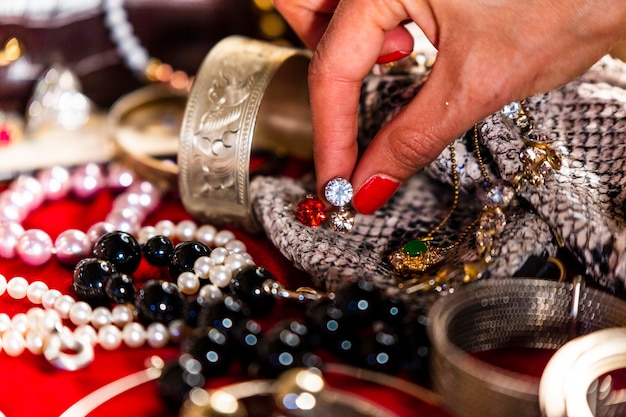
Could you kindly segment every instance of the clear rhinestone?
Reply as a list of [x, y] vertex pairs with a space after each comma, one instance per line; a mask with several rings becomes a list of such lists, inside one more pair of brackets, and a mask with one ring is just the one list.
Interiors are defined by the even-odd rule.
[[502, 112], [506, 117], [510, 119], [514, 119], [518, 117], [521, 111], [521, 104], [518, 102], [513, 102], [509, 104], [508, 104], [503, 107]]
[[497, 185], [490, 188], [487, 193], [487, 200], [486, 202], [488, 207], [507, 207], [511, 202], [515, 196], [513, 188], [507, 185], [501, 184], [502, 185]]
[[349, 181], [341, 177], [337, 177], [332, 180], [328, 182], [325, 188], [325, 197], [328, 202], [333, 205], [338, 207], [342, 207], [348, 204], [352, 200], [353, 196], [353, 190], [352, 186]]
[[337, 209], [330, 212], [330, 228], [334, 231], [340, 233], [346, 233], [351, 231], [354, 225], [355, 220], [354, 217], [354, 211], [345, 207], [341, 207]]
[[532, 129], [532, 124], [530, 118], [526, 115], [522, 115], [517, 118], [515, 122], [518, 127], [523, 131], [527, 131], [531, 129]]

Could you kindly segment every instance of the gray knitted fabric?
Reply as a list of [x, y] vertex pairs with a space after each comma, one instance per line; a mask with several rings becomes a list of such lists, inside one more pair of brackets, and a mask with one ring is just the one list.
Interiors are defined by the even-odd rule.
[[[526, 210], [509, 218], [506, 227], [497, 237], [497, 256], [489, 268], [491, 279], [513, 275], [531, 255], [554, 256], [558, 248], [555, 234], [561, 237], [566, 247], [584, 266], [589, 277], [609, 291], [622, 290], [626, 279], [626, 230], [624, 226], [626, 146], [626, 64], [606, 56], [582, 76], [559, 89], [527, 99], [526, 106], [539, 127], [553, 138], [552, 147], [563, 155], [562, 169], [548, 174], [542, 186], [524, 186], [518, 195], [528, 206]], [[330, 291], [343, 281], [355, 278], [371, 280], [387, 291], [396, 292], [397, 279], [386, 257], [408, 241], [427, 233], [449, 211], [453, 196], [450, 154], [447, 148], [435, 162], [407, 182], [381, 210], [369, 216], [357, 214], [353, 232], [340, 235], [323, 226], [315, 228], [302, 225], [295, 217], [295, 207], [301, 198], [314, 190], [313, 178], [256, 177], [251, 184], [251, 194], [256, 214], [270, 239], [295, 266], [307, 272], [316, 286]], [[364, 82], [360, 118], [360, 145], [366, 145], [380, 127], [415, 95], [426, 77], [423, 73], [372, 75]], [[437, 245], [453, 242], [464, 226], [473, 222], [483, 205], [482, 178], [470, 133], [456, 140], [455, 147], [461, 190], [459, 207], [444, 228], [434, 236]], [[523, 168], [518, 155], [524, 145], [518, 129], [499, 112], [484, 120], [480, 129], [481, 152], [492, 180], [508, 182]], [[462, 242], [449, 259], [459, 262], [477, 259], [472, 236]], [[413, 295], [411, 301], [429, 304], [434, 295]]]

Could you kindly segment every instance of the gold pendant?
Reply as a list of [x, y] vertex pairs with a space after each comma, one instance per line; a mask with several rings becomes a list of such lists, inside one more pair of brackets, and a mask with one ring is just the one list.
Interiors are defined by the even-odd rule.
[[388, 257], [389, 261], [396, 272], [403, 276], [410, 276], [423, 273], [439, 263], [444, 259], [444, 255], [439, 249], [431, 247], [428, 240], [413, 240], [404, 245], [403, 247], [395, 251]]

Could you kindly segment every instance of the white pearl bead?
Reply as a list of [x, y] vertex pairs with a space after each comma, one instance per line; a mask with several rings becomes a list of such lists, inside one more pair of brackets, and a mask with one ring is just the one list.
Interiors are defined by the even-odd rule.
[[221, 290], [216, 286], [212, 284], [208, 284], [201, 287], [199, 291], [198, 296], [202, 298], [206, 302], [218, 301], [223, 299], [223, 294]]
[[45, 311], [40, 307], [32, 307], [26, 313], [28, 321], [28, 327], [32, 330], [41, 330], [40, 322], [44, 319], [45, 315]]
[[98, 342], [98, 338], [97, 331], [90, 325], [80, 325], [74, 330], [74, 334], [76, 338], [82, 338], [88, 340], [94, 347]]
[[31, 176], [21, 175], [11, 184], [10, 189], [22, 194], [22, 203], [23, 207], [30, 211], [39, 206], [43, 203], [45, 197], [43, 187], [37, 179]]
[[136, 213], [127, 210], [122, 212], [118, 211], [110, 213], [106, 218], [106, 222], [113, 224], [116, 230], [123, 231], [132, 234], [136, 234], [140, 228], [140, 220]]
[[1, 274], [0, 275], [0, 296], [1, 296], [6, 292], [7, 286], [7, 281], [5, 276]]
[[155, 209], [159, 204], [162, 196], [162, 193], [155, 185], [148, 181], [142, 181], [132, 187], [132, 191], [140, 194], [140, 203], [145, 210], [151, 211]]
[[11, 326], [12, 330], [17, 332], [23, 335], [25, 334], [29, 327], [29, 321], [27, 315], [24, 313], [15, 314], [11, 320]]
[[26, 296], [30, 302], [37, 305], [42, 303], [42, 298], [44, 293], [49, 290], [48, 285], [41, 281], [35, 281], [30, 283], [27, 290]]
[[214, 246], [214, 239], [217, 232], [217, 228], [212, 225], [202, 225], [197, 229], [195, 239], [209, 246]]
[[163, 235], [170, 238], [174, 236], [176, 230], [176, 226], [172, 221], [168, 220], [162, 220], [158, 222], [154, 225], [158, 235]]
[[209, 279], [212, 284], [220, 288], [224, 288], [228, 286], [232, 278], [232, 271], [227, 267], [223, 265], [217, 265], [212, 267], [209, 273]]
[[28, 287], [28, 283], [26, 279], [22, 277], [15, 277], [8, 281], [7, 286], [7, 291], [10, 297], [17, 300], [22, 299], [26, 297]]
[[52, 254], [53, 243], [49, 235], [41, 229], [32, 229], [24, 232], [18, 239], [15, 248], [16, 254], [27, 264], [31, 266], [39, 266], [45, 264], [50, 258]]
[[100, 306], [95, 308], [92, 313], [91, 324], [97, 329], [98, 329], [104, 326], [112, 323], [112, 316], [110, 311], [105, 307]]
[[16, 256], [15, 250], [18, 238], [24, 233], [24, 229], [19, 223], [15, 222], [0, 222], [0, 257], [10, 259]]
[[70, 181], [72, 186], [72, 190], [77, 197], [85, 199], [92, 197], [98, 191], [103, 188], [105, 181], [102, 171], [99, 165], [95, 163], [89, 163], [85, 165], [78, 167], [71, 175]]
[[185, 334], [185, 330], [186, 326], [183, 320], [172, 320], [168, 325], [168, 331], [170, 336], [170, 340], [175, 343], [179, 343], [183, 338]]
[[114, 189], [122, 189], [127, 188], [132, 185], [135, 180], [134, 173], [129, 169], [123, 165], [119, 163], [110, 163], [107, 168], [107, 172], [106, 181], [107, 186]]
[[238, 269], [246, 264], [246, 258], [244, 257], [240, 254], [236, 253], [232, 253], [227, 256], [224, 261], [224, 265], [232, 271], [234, 271]]
[[210, 256], [215, 262], [215, 264], [223, 264], [225, 257], [229, 254], [228, 250], [222, 247], [217, 247], [211, 252]]
[[151, 238], [157, 235], [155, 226], [144, 226], [139, 230], [138, 234], [137, 239], [140, 244], [144, 244]]
[[120, 329], [114, 325], [109, 324], [101, 327], [98, 331], [98, 342], [103, 349], [110, 350], [115, 350], [121, 345], [122, 341], [122, 333]]
[[214, 242], [215, 246], [224, 246], [230, 241], [235, 239], [235, 234], [232, 232], [228, 230], [221, 230], [216, 234], [214, 238]]
[[198, 277], [194, 272], [187, 271], [180, 274], [177, 279], [177, 285], [180, 290], [183, 294], [190, 295], [195, 294], [198, 290], [200, 286], [200, 282]]
[[69, 316], [70, 320], [74, 325], [79, 326], [87, 324], [91, 322], [92, 312], [92, 307], [87, 303], [83, 301], [78, 301], [70, 307]]
[[108, 233], [112, 232], [116, 230], [114, 225], [110, 223], [106, 222], [97, 222], [88, 229], [86, 233], [91, 242], [93, 243], [97, 242], [100, 237]]
[[9, 315], [5, 313], [0, 313], [0, 335], [5, 332], [11, 329], [11, 319]]
[[194, 270], [199, 278], [208, 279], [209, 275], [210, 268], [216, 264], [215, 260], [208, 256], [200, 256], [194, 263]]
[[147, 340], [150, 347], [157, 348], [164, 347], [169, 341], [169, 333], [167, 327], [161, 323], [152, 323], [146, 328], [147, 336]]
[[176, 228], [176, 234], [180, 241], [188, 241], [192, 240], [197, 230], [197, 226], [196, 223], [190, 220], [184, 220], [179, 222]]
[[146, 330], [140, 323], [132, 322], [125, 325], [122, 330], [122, 337], [125, 344], [129, 347], [134, 348], [141, 347], [146, 341], [147, 335]]
[[122, 327], [128, 323], [133, 321], [135, 316], [134, 315], [134, 309], [131, 305], [127, 304], [119, 304], [114, 306], [111, 312], [112, 319], [112, 323], [119, 327]]
[[241, 241], [236, 239], [232, 240], [231, 240], [224, 245], [225, 248], [234, 253], [243, 253], [247, 251], [246, 245]]
[[67, 319], [69, 316], [69, 312], [72, 305], [76, 302], [71, 296], [67, 295], [63, 295], [55, 299], [53, 306], [54, 310], [56, 310], [59, 314], [62, 319]]
[[23, 352], [25, 347], [25, 343], [24, 338], [21, 333], [16, 331], [10, 330], [3, 333], [2, 338], [2, 345], [7, 355], [14, 357], [19, 356]]
[[59, 290], [53, 289], [48, 289], [50, 290], [45, 291], [42, 296], [42, 306], [47, 309], [49, 309], [53, 308], [54, 304], [54, 302], [57, 298], [62, 296], [62, 295]]
[[56, 257], [62, 264], [74, 267], [81, 259], [88, 257], [92, 250], [93, 244], [86, 233], [76, 229], [69, 229], [60, 233], [55, 241], [54, 245], [56, 252]]
[[61, 324], [61, 319], [57, 311], [49, 309], [50, 310], [44, 310], [44, 313], [39, 322], [38, 329], [47, 334], [53, 331], [57, 326]]
[[58, 200], [66, 196], [69, 192], [71, 187], [70, 180], [70, 173], [65, 167], [59, 166], [54, 166], [54, 167], [41, 170], [37, 175], [38, 180], [42, 186], [45, 198], [49, 200]]
[[45, 338], [39, 331], [33, 330], [31, 329], [26, 333], [25, 338], [25, 347], [33, 354], [37, 355], [41, 355], [43, 351]]

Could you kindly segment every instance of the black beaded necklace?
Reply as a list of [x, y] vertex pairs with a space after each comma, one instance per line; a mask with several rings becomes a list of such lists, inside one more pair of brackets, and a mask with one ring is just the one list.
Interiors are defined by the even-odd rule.
[[[286, 290], [268, 269], [254, 265], [245, 265], [235, 271], [229, 285], [222, 289], [223, 296], [218, 299], [183, 294], [174, 282], [181, 273], [194, 270], [194, 264], [200, 257], [210, 255], [212, 249], [200, 242], [188, 241], [175, 244], [165, 236], [154, 236], [141, 246], [128, 232], [112, 232], [101, 237], [94, 246], [93, 257], [82, 260], [75, 268], [73, 285], [77, 298], [94, 306], [130, 303], [134, 305], [138, 320], [147, 325], [153, 322], [167, 323], [182, 319], [186, 327], [180, 355], [165, 366], [158, 384], [161, 395], [168, 404], [179, 407], [193, 387], [203, 387], [208, 378], [221, 376], [238, 368], [243, 375], [248, 377], [275, 378], [288, 369], [303, 367], [321, 367], [326, 359], [342, 361], [351, 365], [386, 373], [406, 373], [419, 382], [427, 381], [427, 360], [429, 349], [425, 328], [425, 312], [411, 309], [400, 300], [386, 297], [370, 282], [358, 280], [345, 283], [332, 293], [322, 294], [310, 289]], [[132, 277], [143, 259], [154, 266], [167, 268], [170, 279], [149, 279], [135, 291], [136, 284]], [[292, 316], [272, 320], [271, 313], [276, 303], [285, 300], [296, 300], [301, 307]]]

